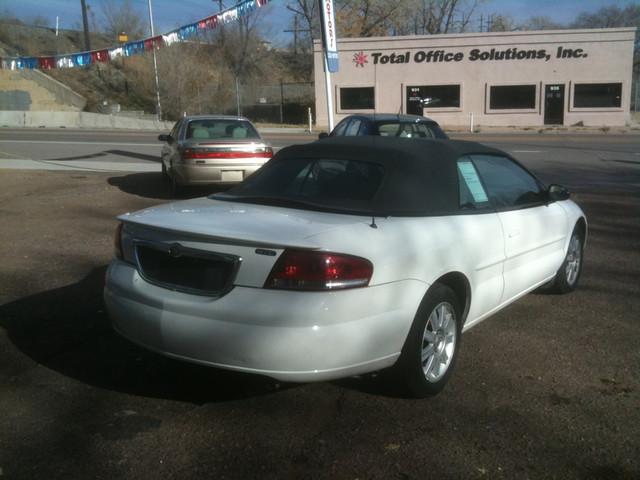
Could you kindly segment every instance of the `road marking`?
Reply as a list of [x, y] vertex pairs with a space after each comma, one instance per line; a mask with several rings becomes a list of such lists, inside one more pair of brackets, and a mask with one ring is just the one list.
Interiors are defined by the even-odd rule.
[[536, 150], [514, 150], [511, 152], [516, 153], [545, 153], [544, 151]]
[[[9, 157], [13, 156], [18, 157], [22, 160], [31, 160], [30, 158], [19, 155], [14, 153], [8, 152], [0, 151], [0, 155], [5, 155]], [[2, 160], [4, 160], [3, 158]]]
[[63, 163], [59, 163], [51, 161], [41, 160], [9, 159], [1, 159], [0, 164], [0, 169], [33, 170], [62, 170], [104, 172], [160, 172], [160, 163], [136, 163], [114, 162], [80, 161], [67, 161]]
[[0, 140], [0, 143], [40, 144], [53, 144], [76, 145], [105, 145], [126, 146], [157, 147], [163, 146], [159, 143], [150, 144], [148, 143], [131, 143], [109, 142], [95, 142], [73, 141], [54, 141], [22, 140]]

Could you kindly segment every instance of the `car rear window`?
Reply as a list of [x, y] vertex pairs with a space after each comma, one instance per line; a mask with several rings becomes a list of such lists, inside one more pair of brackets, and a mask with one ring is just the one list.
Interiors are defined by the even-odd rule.
[[224, 193], [214, 194], [211, 198], [229, 201], [269, 205], [300, 209], [325, 211], [358, 215], [403, 216], [427, 216], [455, 214], [459, 212], [458, 183], [455, 160], [447, 143], [425, 143], [424, 149], [418, 142], [409, 142], [395, 138], [386, 140], [379, 137], [354, 137], [350, 139], [329, 139], [311, 144], [290, 146], [280, 151], [275, 157], [242, 183]]
[[381, 165], [371, 162], [343, 159], [322, 158], [318, 159], [289, 158], [278, 161], [272, 161], [244, 182], [224, 193], [214, 195], [213, 198], [228, 200], [232, 199], [254, 203], [274, 204], [284, 206], [290, 201], [292, 208], [306, 205], [310, 208], [325, 209], [348, 212], [370, 212], [374, 198], [381, 186], [385, 173]]
[[406, 138], [421, 138], [428, 139], [447, 138], [446, 134], [442, 131], [436, 123], [416, 122], [379, 122], [377, 125], [380, 136], [386, 136]]
[[190, 121], [187, 127], [185, 138], [195, 140], [206, 140], [227, 139], [231, 140], [254, 139], [260, 139], [259, 135], [251, 123], [241, 120], [217, 119], [198, 119]]

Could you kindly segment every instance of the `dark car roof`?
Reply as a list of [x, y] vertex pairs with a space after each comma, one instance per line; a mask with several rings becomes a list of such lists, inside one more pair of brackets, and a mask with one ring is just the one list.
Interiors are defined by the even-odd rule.
[[427, 117], [420, 116], [416, 115], [383, 113], [378, 113], [376, 114], [357, 114], [351, 115], [345, 118], [350, 118], [354, 117], [363, 118], [369, 120], [373, 122], [418, 122], [420, 121], [435, 122], [435, 121]]
[[188, 121], [195, 120], [225, 120], [250, 121], [248, 118], [241, 116], [228, 115], [218, 114], [200, 114], [198, 115], [189, 115], [182, 118]]
[[290, 158], [342, 159], [372, 162], [381, 165], [385, 171], [385, 181], [371, 208], [375, 211], [393, 215], [429, 215], [446, 214], [458, 210], [458, 177], [456, 160], [461, 156], [468, 154], [497, 154], [507, 156], [504, 152], [475, 142], [448, 140], [425, 140], [418, 142], [407, 139], [392, 137], [362, 136], [360, 137], [332, 137], [308, 144], [291, 146], [281, 150], [272, 161]]
[[432, 163], [443, 164], [454, 164], [461, 155], [476, 153], [508, 155], [497, 149], [475, 142], [456, 140], [447, 140], [427, 139], [416, 142], [411, 139], [394, 137], [366, 136], [337, 136], [326, 138], [311, 143], [289, 146], [279, 151], [278, 155], [285, 155], [308, 156], [316, 158], [329, 156], [335, 158], [370, 160], [383, 165], [396, 163], [399, 159], [390, 154], [394, 153], [402, 155], [403, 160], [408, 162], [428, 160]]

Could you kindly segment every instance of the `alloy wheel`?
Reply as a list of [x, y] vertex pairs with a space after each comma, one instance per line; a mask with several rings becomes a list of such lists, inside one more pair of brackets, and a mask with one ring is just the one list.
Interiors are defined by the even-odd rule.
[[450, 366], [455, 350], [457, 338], [457, 321], [455, 311], [452, 305], [447, 302], [441, 302], [431, 312], [427, 321], [423, 335], [422, 348], [422, 367], [426, 380], [432, 383], [436, 382], [444, 376]]
[[582, 255], [580, 238], [576, 235], [574, 235], [571, 240], [569, 246], [566, 261], [566, 266], [565, 270], [566, 280], [569, 285], [573, 285], [576, 281], [580, 270], [581, 256]]

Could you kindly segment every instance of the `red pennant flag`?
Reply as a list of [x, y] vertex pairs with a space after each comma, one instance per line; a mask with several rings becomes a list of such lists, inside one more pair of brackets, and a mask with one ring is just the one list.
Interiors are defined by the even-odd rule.
[[54, 58], [55, 57], [39, 57], [38, 60], [38, 65], [41, 70], [48, 70], [52, 69], [56, 67], [56, 62]]
[[157, 36], [150, 38], [144, 40], [144, 50], [146, 51], [150, 51], [154, 49], [159, 49], [163, 44], [162, 36], [160, 35], [161, 36]]
[[109, 61], [110, 57], [108, 51], [109, 50], [101, 50], [97, 51], [94, 51], [90, 52], [91, 58], [91, 63], [105, 62]]
[[216, 14], [205, 19], [204, 21], [207, 28], [214, 29], [216, 28], [218, 22], [218, 18]]

